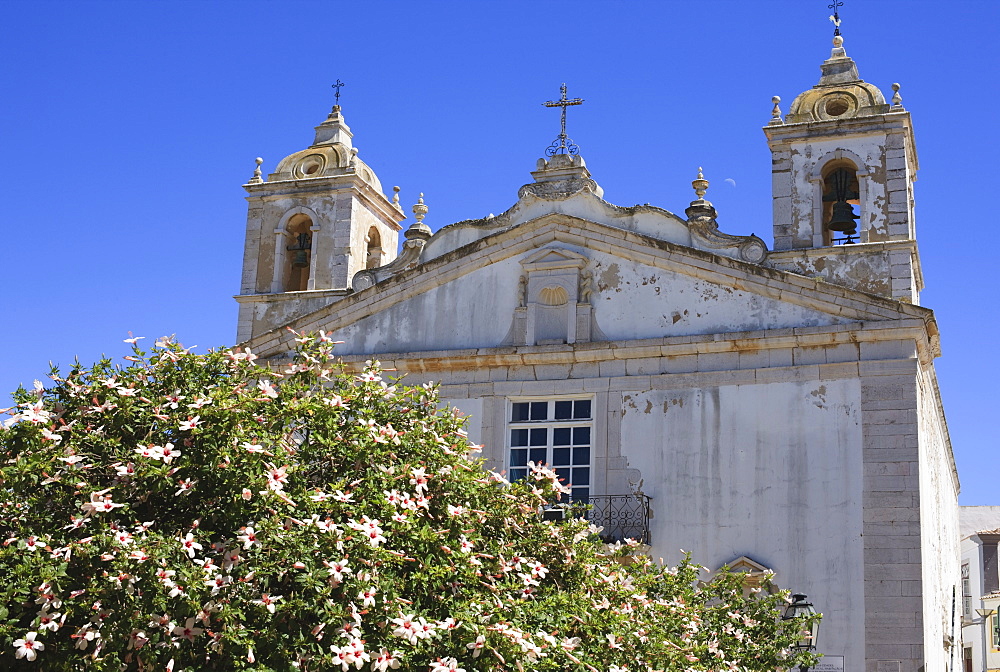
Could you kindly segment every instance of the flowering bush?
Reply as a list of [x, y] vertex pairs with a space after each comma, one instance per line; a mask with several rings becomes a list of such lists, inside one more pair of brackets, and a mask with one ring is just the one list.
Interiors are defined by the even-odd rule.
[[280, 371], [258, 366], [250, 352], [224, 350], [196, 356], [167, 338], [145, 352], [135, 343], [125, 366], [102, 361], [87, 370], [77, 366], [67, 375], [52, 374], [54, 387], [18, 391], [0, 435], [0, 668], [52, 670], [347, 670], [445, 672], [472, 670], [574, 670], [600, 672], [655, 670], [774, 670], [812, 659], [789, 651], [803, 624], [779, 620], [785, 597], [745, 590], [739, 577], [724, 573], [699, 583], [700, 567], [688, 561], [666, 568], [626, 544], [605, 546], [585, 520], [544, 521], [537, 512], [564, 487], [550, 470], [536, 464], [527, 480], [512, 484], [481, 467], [458, 414], [442, 409], [434, 386], [405, 387], [385, 378], [376, 361], [354, 376], [336, 364], [328, 337], [303, 337], [294, 360]]

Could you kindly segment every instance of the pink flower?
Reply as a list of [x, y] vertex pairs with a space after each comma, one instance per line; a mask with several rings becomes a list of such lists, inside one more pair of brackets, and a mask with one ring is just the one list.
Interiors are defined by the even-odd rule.
[[29, 661], [34, 661], [37, 656], [37, 652], [45, 649], [44, 643], [36, 641], [37, 632], [28, 632], [24, 638], [15, 640], [13, 644], [16, 649], [15, 655], [17, 659], [25, 658]]

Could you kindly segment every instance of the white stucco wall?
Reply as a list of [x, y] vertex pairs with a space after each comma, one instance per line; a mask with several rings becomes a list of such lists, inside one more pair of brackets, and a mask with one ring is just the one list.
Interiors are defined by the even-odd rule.
[[[925, 373], [921, 378], [918, 394], [919, 411], [918, 422], [920, 457], [921, 569], [923, 582], [925, 663], [925, 672], [945, 672], [961, 660], [958, 647], [961, 625], [961, 577], [958, 494], [952, 473], [950, 451], [947, 444], [943, 417], [939, 411], [930, 374]], [[954, 639], [954, 650], [940, 643]]]
[[651, 528], [654, 555], [676, 562], [682, 548], [713, 569], [744, 554], [776, 570], [778, 586], [807, 594], [824, 616], [819, 651], [846, 657], [847, 670], [865, 669], [862, 518], [862, 472], [859, 380], [842, 380], [731, 386], [703, 389], [626, 392], [621, 427], [621, 452], [644, 479], [644, 491], [652, 497], [653, 516]]

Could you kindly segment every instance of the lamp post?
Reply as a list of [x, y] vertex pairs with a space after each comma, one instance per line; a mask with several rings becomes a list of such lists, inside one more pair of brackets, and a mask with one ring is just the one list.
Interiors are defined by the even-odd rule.
[[[793, 602], [787, 607], [782, 620], [789, 620], [804, 616], [811, 616], [817, 613], [812, 604], [807, 601], [807, 596], [803, 594], [796, 594], [792, 595]], [[800, 639], [791, 647], [798, 651], [815, 651], [819, 626], [819, 620], [814, 620], [802, 631]], [[801, 672], [808, 672], [809, 667], [800, 667]]]
[[987, 622], [990, 617], [997, 613], [996, 610], [992, 609], [979, 608], [974, 611], [981, 617], [983, 656], [982, 654], [983, 664], [982, 672], [987, 672], [988, 668], [988, 659], [987, 655], [988, 649], [988, 639]]

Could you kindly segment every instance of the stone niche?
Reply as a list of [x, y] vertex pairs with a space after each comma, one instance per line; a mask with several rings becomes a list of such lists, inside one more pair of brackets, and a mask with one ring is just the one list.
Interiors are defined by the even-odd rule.
[[518, 301], [514, 313], [510, 330], [504, 341], [504, 345], [544, 345], [567, 344], [590, 341], [592, 337], [592, 272], [587, 270], [588, 258], [579, 253], [561, 248], [545, 248], [531, 254], [521, 261], [522, 271], [518, 286]]

